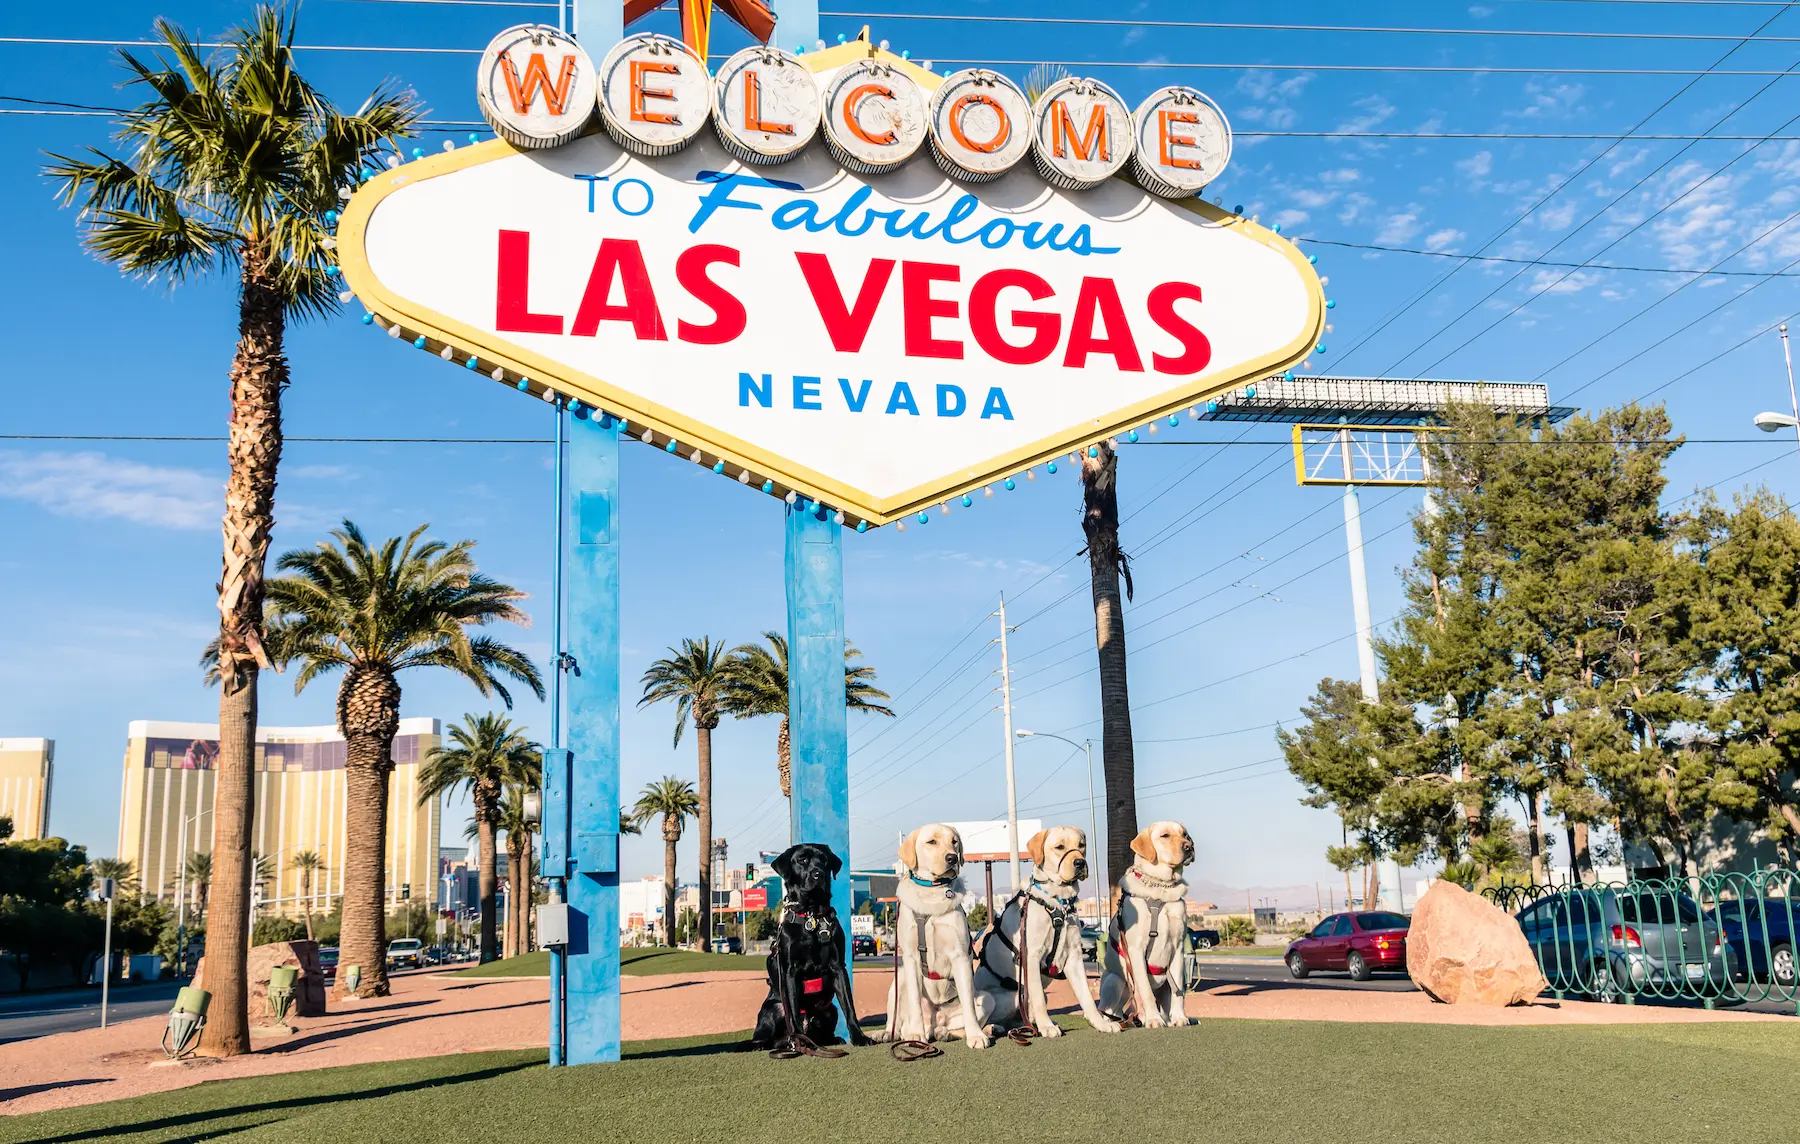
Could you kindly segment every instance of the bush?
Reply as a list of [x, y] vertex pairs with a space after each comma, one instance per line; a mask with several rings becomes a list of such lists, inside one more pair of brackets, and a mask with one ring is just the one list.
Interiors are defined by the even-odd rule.
[[1246, 946], [1254, 944], [1257, 933], [1255, 923], [1251, 918], [1242, 916], [1233, 916], [1226, 918], [1221, 928], [1221, 940], [1224, 945]]
[[304, 922], [279, 916], [269, 916], [257, 919], [253, 925], [251, 941], [252, 946], [303, 940], [307, 937]]

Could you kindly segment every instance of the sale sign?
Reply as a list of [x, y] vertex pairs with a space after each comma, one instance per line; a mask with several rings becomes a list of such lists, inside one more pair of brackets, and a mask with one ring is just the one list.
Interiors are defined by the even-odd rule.
[[[600, 68], [605, 127], [555, 147], [525, 151], [499, 140], [417, 161], [371, 179], [351, 200], [339, 233], [346, 282], [391, 333], [519, 387], [581, 401], [672, 453], [779, 496], [794, 492], [876, 526], [1289, 367], [1311, 352], [1324, 322], [1324, 300], [1309, 261], [1279, 235], [1187, 195], [1220, 150], [1182, 149], [1217, 117], [1214, 108], [1179, 92], [1158, 94], [1136, 118], [1109, 88], [1071, 83], [1066, 106], [1023, 123], [1023, 94], [992, 73], [957, 81], [947, 101], [930, 100], [941, 78], [864, 43], [797, 58], [765, 53], [698, 85], [693, 60], [661, 47], [617, 48]], [[791, 73], [803, 61], [823, 93], [823, 125], [808, 122]], [[1160, 194], [1130, 180], [1145, 145], [1162, 149]], [[739, 161], [761, 138], [783, 151], [779, 165]], [[694, 106], [726, 116], [719, 130], [695, 131]], [[1028, 139], [1040, 158], [998, 170], [988, 156], [1022, 157]], [[816, 131], [830, 146], [795, 144]], [[927, 143], [935, 122], [947, 141]]]

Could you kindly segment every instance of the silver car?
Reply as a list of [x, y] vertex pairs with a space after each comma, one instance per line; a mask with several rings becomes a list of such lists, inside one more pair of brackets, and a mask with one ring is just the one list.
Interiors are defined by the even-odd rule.
[[1625, 891], [1595, 888], [1562, 892], [1534, 903], [1516, 916], [1551, 988], [1585, 994], [1601, 1002], [1623, 1001], [1626, 996], [1669, 997], [1717, 996], [1729, 993], [1730, 955], [1719, 925], [1704, 918], [1696, 903], [1685, 894], [1668, 891]]

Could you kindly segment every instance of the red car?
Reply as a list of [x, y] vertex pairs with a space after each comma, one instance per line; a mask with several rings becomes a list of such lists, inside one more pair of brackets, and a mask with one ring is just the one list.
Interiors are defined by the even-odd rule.
[[1376, 971], [1405, 971], [1405, 942], [1410, 920], [1404, 915], [1382, 911], [1337, 913], [1327, 917], [1307, 935], [1289, 944], [1285, 960], [1293, 977], [1303, 979], [1316, 970], [1346, 970], [1354, 981], [1365, 981]]

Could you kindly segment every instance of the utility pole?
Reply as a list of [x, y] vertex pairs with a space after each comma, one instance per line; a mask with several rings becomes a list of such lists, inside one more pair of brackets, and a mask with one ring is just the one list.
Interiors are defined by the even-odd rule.
[[111, 943], [115, 889], [115, 884], [113, 878], [101, 878], [99, 886], [99, 892], [106, 902], [105, 932], [103, 942], [102, 981], [102, 1000], [100, 1018], [101, 1029], [107, 1028], [110, 982], [112, 970], [111, 963]]
[[[1010, 683], [1008, 649], [1008, 633], [1004, 597], [1002, 592], [999, 606], [1002, 704], [1004, 727], [1004, 750], [1007, 798], [1009, 865], [1013, 893], [1017, 893], [1023, 885], [1018, 854], [1019, 847], [1014, 758], [1014, 736], [1010, 695]], [[990, 904], [990, 914], [994, 907]]]
[[1793, 412], [1797, 442], [1800, 442], [1800, 397], [1796, 394], [1787, 324], [1783, 322], [1778, 328], [1783, 347], [1788, 383], [1790, 391], [1790, 401]]

